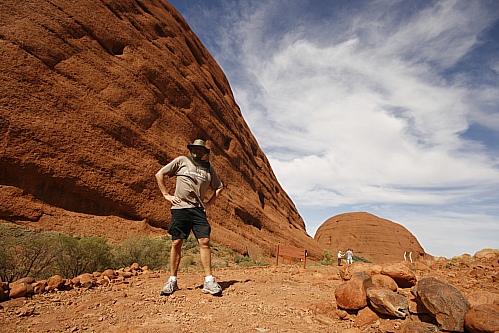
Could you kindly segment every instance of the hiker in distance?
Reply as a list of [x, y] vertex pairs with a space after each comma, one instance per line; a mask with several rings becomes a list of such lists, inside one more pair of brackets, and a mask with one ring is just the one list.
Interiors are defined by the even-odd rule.
[[[178, 290], [177, 275], [181, 257], [182, 244], [192, 231], [197, 240], [199, 245], [201, 261], [205, 274], [205, 279], [203, 289], [203, 293], [218, 294], [223, 290], [211, 274], [211, 258], [210, 239], [211, 227], [206, 216], [206, 208], [213, 204], [223, 188], [223, 184], [215, 170], [209, 163], [210, 149], [207, 149], [205, 140], [197, 139], [192, 143], [186, 146], [190, 152], [190, 156], [179, 156], [159, 170], [155, 176], [164, 198], [171, 203], [171, 212], [172, 218], [167, 232], [172, 236], [172, 246], [170, 254], [170, 278], [161, 291], [160, 295], [169, 295]], [[167, 178], [176, 176], [176, 185], [174, 195], [170, 195], [165, 184]], [[204, 199], [209, 187], [215, 192], [206, 203]]]
[[352, 264], [353, 262], [353, 252], [349, 247], [346, 253], [347, 259], [347, 264]]

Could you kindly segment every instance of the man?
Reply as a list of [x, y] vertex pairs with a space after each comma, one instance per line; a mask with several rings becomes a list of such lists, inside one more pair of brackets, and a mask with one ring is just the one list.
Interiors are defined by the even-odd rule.
[[347, 257], [347, 264], [352, 264], [353, 262], [353, 251], [349, 248], [346, 253]]
[[344, 253], [343, 255], [342, 250], [339, 250], [338, 254], [337, 255], [337, 260], [338, 266], [342, 266], [341, 263], [343, 256], [344, 258]]
[[[171, 203], [171, 209], [172, 217], [168, 231], [172, 238], [172, 246], [170, 256], [170, 278], [161, 291], [160, 295], [169, 295], [179, 289], [177, 283], [177, 275], [181, 257], [182, 244], [192, 231], [199, 244], [201, 261], [205, 274], [203, 293], [218, 294], [223, 290], [211, 274], [211, 259], [210, 238], [211, 228], [206, 216], [205, 208], [213, 204], [223, 188], [223, 184], [213, 167], [209, 162], [209, 151], [204, 140], [196, 139], [192, 144], [186, 145], [190, 152], [190, 156], [179, 156], [158, 171], [155, 175], [160, 189], [165, 199]], [[176, 176], [176, 186], [174, 195], [170, 195], [165, 184], [166, 178]], [[204, 203], [204, 198], [209, 187], [215, 192], [208, 201]]]

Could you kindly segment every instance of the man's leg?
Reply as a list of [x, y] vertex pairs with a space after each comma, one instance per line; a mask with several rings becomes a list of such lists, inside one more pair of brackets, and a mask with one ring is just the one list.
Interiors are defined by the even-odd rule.
[[172, 246], [170, 254], [170, 277], [165, 285], [162, 289], [160, 293], [162, 296], [166, 295], [166, 296], [170, 295], [174, 292], [179, 289], [177, 283], [177, 275], [181, 257], [181, 250], [183, 242], [183, 238], [179, 238], [181, 239], [172, 240]]
[[215, 279], [211, 274], [211, 260], [210, 239], [208, 238], [199, 238], [198, 241], [200, 248], [201, 263], [202, 263], [205, 273], [205, 279], [203, 289], [203, 293], [218, 294], [222, 292], [221, 286], [217, 283]]
[[200, 255], [201, 263], [204, 269], [205, 275], [206, 276], [211, 276], [211, 258], [210, 239], [208, 238], [199, 238], [198, 241], [200, 249]]
[[171, 276], [177, 276], [179, 266], [181, 258], [181, 251], [183, 243], [183, 239], [177, 239], [172, 241], [172, 246], [170, 254], [170, 272]]

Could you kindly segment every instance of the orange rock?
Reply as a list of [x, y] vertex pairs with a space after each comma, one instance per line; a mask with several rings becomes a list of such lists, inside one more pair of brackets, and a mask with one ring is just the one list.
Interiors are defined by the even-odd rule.
[[[267, 158], [243, 117], [224, 72], [178, 12], [165, 1], [104, 1], [80, 0], [60, 2], [56, 5], [46, 1], [31, 1], [16, 5], [11, 1], [2, 1], [2, 41], [0, 45], [2, 82], [2, 106], [1, 121], [12, 130], [2, 131], [2, 177], [11, 181], [0, 192], [0, 215], [8, 220], [19, 220], [27, 227], [83, 236], [104, 236], [112, 242], [119, 242], [136, 235], [158, 236], [164, 234], [170, 220], [170, 210], [153, 179], [156, 172], [176, 156], [188, 153], [186, 145], [197, 138], [207, 139], [211, 150], [211, 160], [226, 188], [211, 211], [210, 222], [213, 226], [212, 241], [240, 253], [273, 255], [277, 242], [307, 249], [311, 258], [322, 259], [323, 249], [307, 234], [305, 223], [291, 199], [278, 181]], [[173, 181], [167, 184], [172, 191]]]
[[406, 288], [411, 287], [415, 285], [417, 281], [417, 277], [412, 269], [412, 266], [409, 266], [405, 263], [394, 263], [396, 264], [384, 265], [381, 272], [381, 273], [390, 277], [396, 282], [399, 287]]
[[31, 294], [33, 294], [33, 287], [29, 284], [22, 282], [20, 283], [14, 283], [11, 285], [10, 292], [9, 294], [10, 298], [16, 298], [25, 297]]
[[378, 320], [380, 319], [380, 318], [377, 313], [372, 310], [371, 308], [367, 307], [364, 308], [358, 311], [357, 316], [354, 322], [354, 326], [358, 327], [362, 327], [373, 324], [374, 323]]
[[464, 318], [465, 326], [471, 333], [491, 333], [499, 331], [499, 305], [483, 304], [481, 305], [477, 305], [467, 312]]
[[376, 274], [371, 277], [373, 285], [377, 287], [384, 288], [393, 291], [397, 291], [398, 287], [397, 283], [390, 277], [386, 275], [380, 274]]
[[66, 281], [61, 276], [57, 275], [50, 277], [47, 281], [47, 285], [46, 290], [48, 291], [52, 291], [57, 289], [61, 289], [64, 285]]
[[322, 247], [331, 250], [334, 254], [341, 250], [345, 251], [350, 247], [353, 251], [355, 256], [360, 256], [374, 263], [382, 263], [403, 261], [405, 251], [407, 260], [410, 252], [413, 261], [421, 260], [428, 256], [417, 240], [406, 228], [401, 225], [365, 212], [359, 212], [355, 213], [348, 213], [335, 216], [328, 219], [318, 228], [314, 238]]
[[343, 309], [348, 310], [355, 310], [360, 309], [367, 306], [367, 302], [366, 289], [361, 281], [357, 280], [352, 280], [343, 283], [336, 287], [335, 292], [335, 297], [337, 306]]

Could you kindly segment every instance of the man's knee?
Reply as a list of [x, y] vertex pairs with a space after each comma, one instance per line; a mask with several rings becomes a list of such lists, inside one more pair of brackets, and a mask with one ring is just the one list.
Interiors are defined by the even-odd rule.
[[210, 239], [208, 238], [201, 238], [199, 239], [198, 240], [199, 246], [202, 247], [208, 247], [209, 249], [210, 245]]
[[183, 240], [184, 239], [174, 239], [176, 240], [172, 240], [172, 248], [174, 248], [176, 250], [180, 250], [182, 248]]

